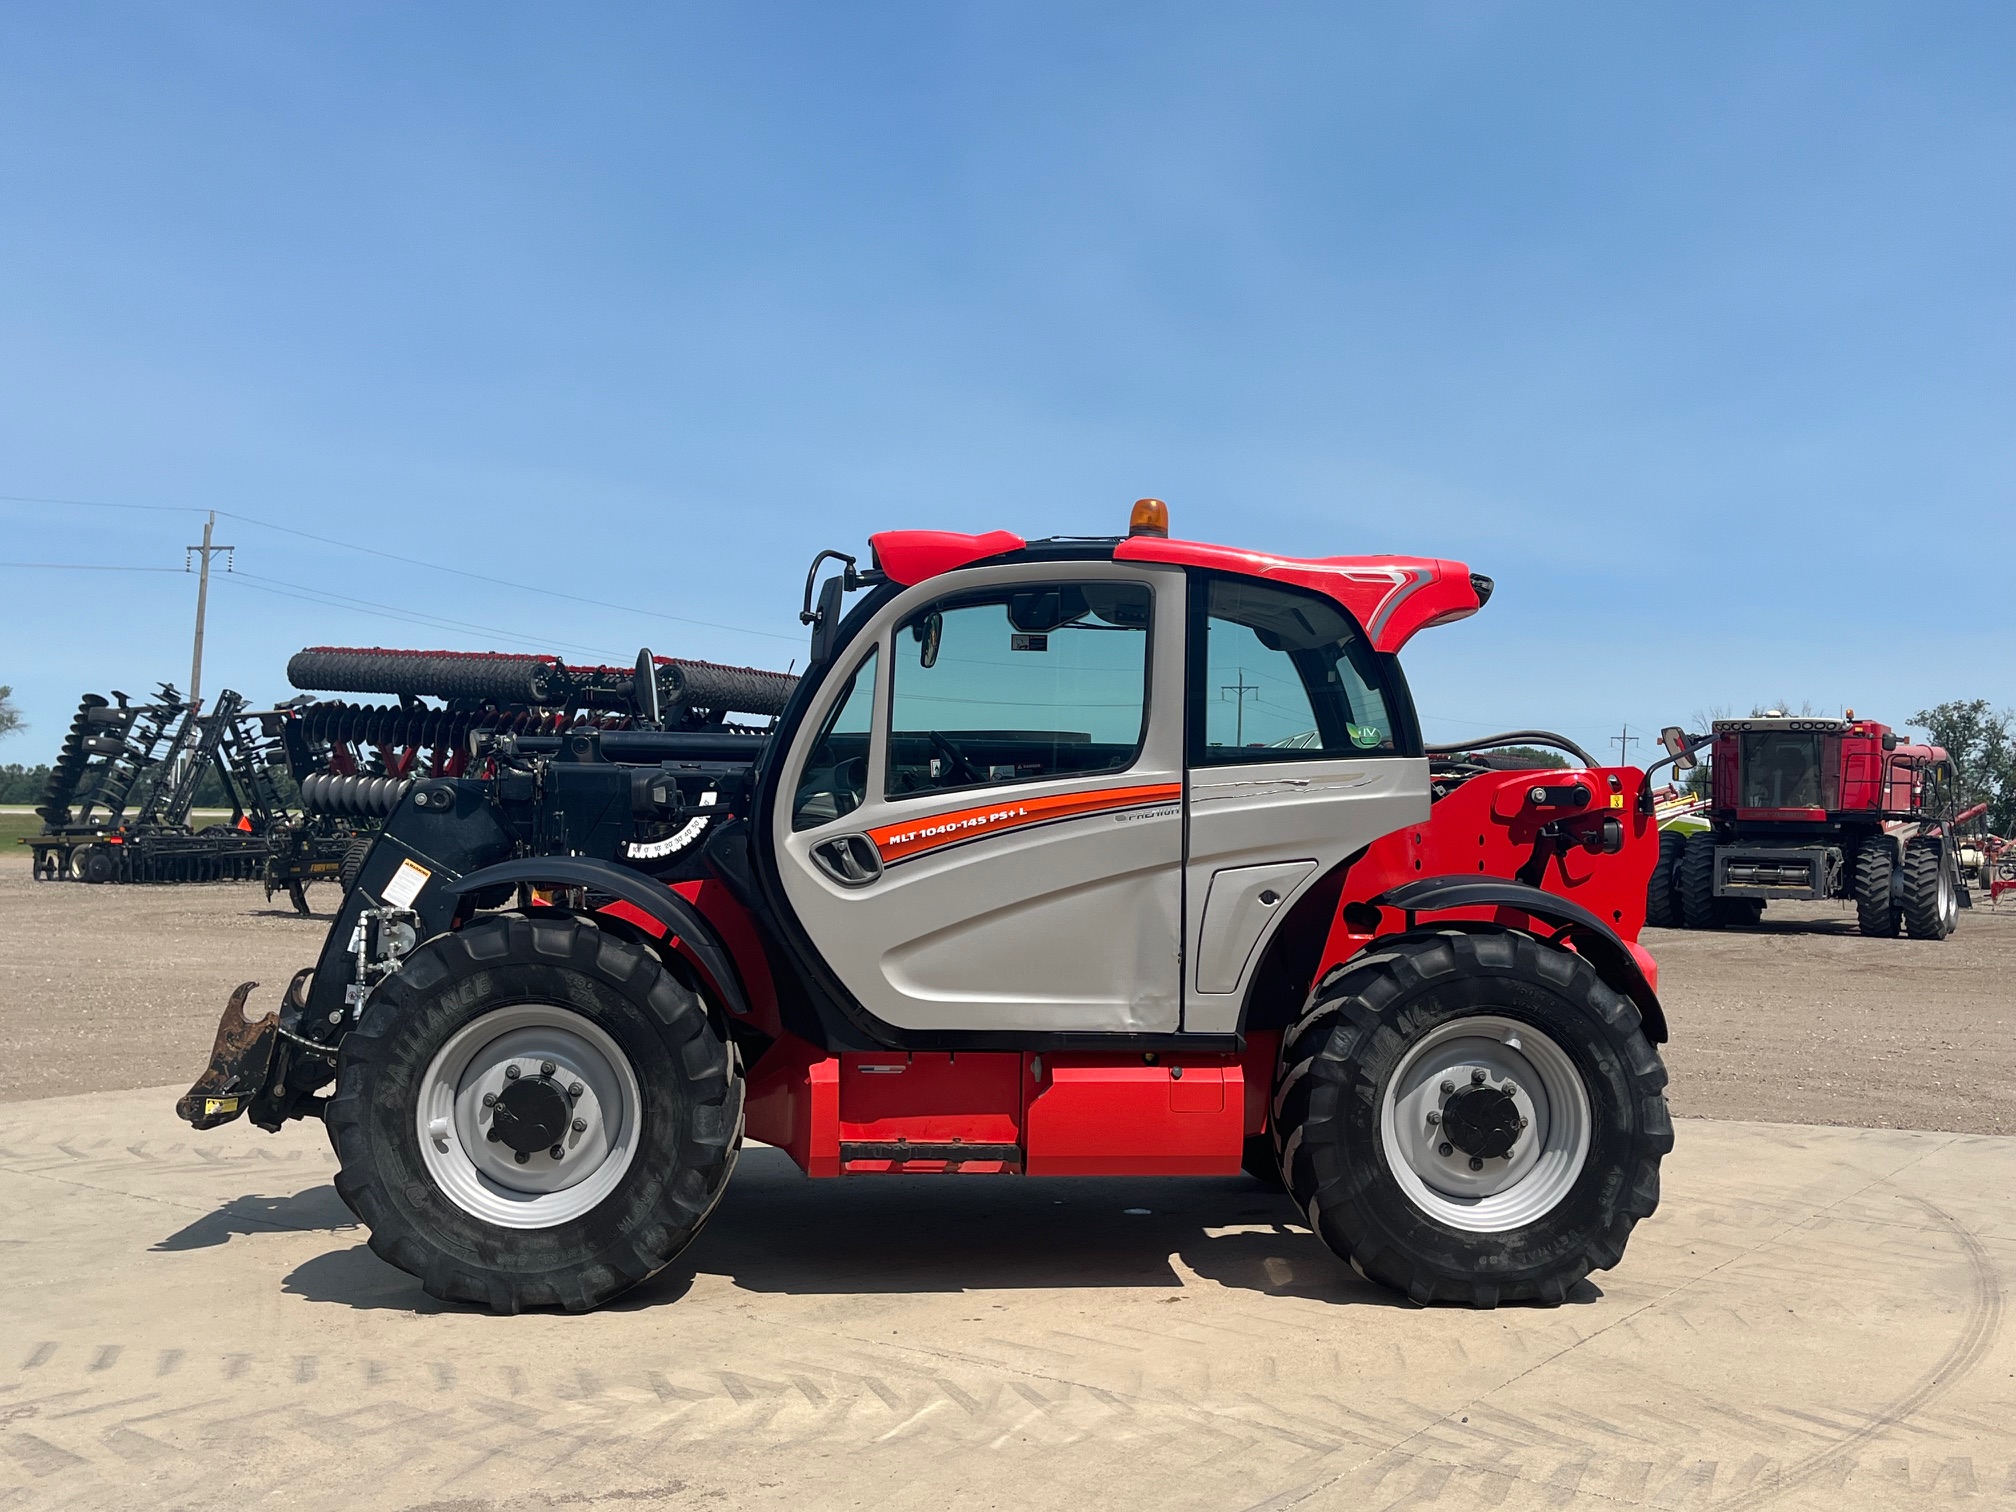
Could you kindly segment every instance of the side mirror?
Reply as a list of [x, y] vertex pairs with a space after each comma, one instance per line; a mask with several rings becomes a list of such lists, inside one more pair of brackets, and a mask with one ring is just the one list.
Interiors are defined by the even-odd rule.
[[1886, 732], [1881, 739], [1882, 748], [1887, 752], [1895, 750], [1900, 743], [1898, 735], [1894, 732]]
[[829, 659], [836, 641], [843, 610], [844, 580], [837, 574], [825, 580], [818, 591], [818, 606], [813, 618], [809, 654], [810, 664], [823, 663]]
[[1661, 745], [1673, 759], [1677, 770], [1690, 770], [1698, 764], [1690, 748], [1690, 742], [1684, 730], [1678, 726], [1668, 726], [1661, 729], [1659, 738]]

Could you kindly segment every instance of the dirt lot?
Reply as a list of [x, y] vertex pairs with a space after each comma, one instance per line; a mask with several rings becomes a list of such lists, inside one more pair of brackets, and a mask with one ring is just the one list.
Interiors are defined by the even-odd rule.
[[[1970, 911], [1947, 943], [1863, 940], [1840, 906], [1780, 904], [1757, 929], [1711, 934], [1649, 930], [1645, 941], [1662, 963], [1662, 991], [1675, 1036], [1666, 1051], [1679, 1116], [1981, 1133], [2016, 1133], [2016, 908]], [[271, 1005], [294, 970], [312, 961], [328, 921], [298, 918], [254, 884], [101, 888], [30, 882], [25, 864], [0, 870], [0, 1102], [188, 1081], [201, 1070], [224, 999], [238, 981], [259, 980], [253, 1014]], [[309, 894], [319, 908], [334, 906], [333, 888]]]

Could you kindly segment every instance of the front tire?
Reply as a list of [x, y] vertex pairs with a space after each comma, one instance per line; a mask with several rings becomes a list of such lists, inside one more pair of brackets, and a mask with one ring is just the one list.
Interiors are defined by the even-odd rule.
[[1895, 868], [1895, 851], [1890, 841], [1880, 836], [1870, 836], [1859, 845], [1855, 853], [1853, 881], [1859, 931], [1864, 937], [1893, 938], [1899, 932], [1900, 914], [1893, 899], [1893, 876]]
[[1709, 929], [1719, 927], [1721, 922], [1715, 906], [1714, 879], [1716, 842], [1712, 832], [1702, 831], [1687, 836], [1677, 871], [1682, 921], [1688, 929]]
[[1944, 940], [1956, 927], [1958, 913], [1957, 884], [1949, 848], [1936, 837], [1916, 837], [1905, 844], [1904, 881], [1901, 914], [1906, 931], [1913, 939]]
[[1647, 886], [1646, 922], [1649, 927], [1681, 928], [1682, 922], [1677, 895], [1678, 868], [1686, 845], [1686, 834], [1677, 831], [1663, 830], [1659, 832], [1658, 858]]
[[336, 1190], [369, 1229], [373, 1252], [420, 1279], [428, 1294], [512, 1313], [536, 1305], [586, 1311], [637, 1284], [670, 1262], [695, 1237], [725, 1190], [742, 1138], [743, 1086], [732, 1055], [696, 994], [673, 977], [649, 949], [576, 917], [489, 916], [423, 945], [371, 997], [358, 1026], [344, 1041], [326, 1118], [340, 1163]]
[[1657, 1208], [1659, 1163], [1673, 1144], [1663, 1064], [1643, 1032], [1635, 1005], [1602, 983], [1585, 960], [1520, 933], [1449, 931], [1396, 938], [1333, 972], [1284, 1041], [1273, 1119], [1280, 1162], [1291, 1194], [1325, 1243], [1367, 1277], [1424, 1303], [1446, 1301], [1485, 1307], [1528, 1299], [1558, 1305], [1589, 1272], [1617, 1265], [1634, 1224]]

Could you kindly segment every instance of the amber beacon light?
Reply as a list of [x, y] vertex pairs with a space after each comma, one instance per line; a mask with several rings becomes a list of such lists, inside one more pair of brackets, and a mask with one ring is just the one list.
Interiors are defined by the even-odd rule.
[[1168, 508], [1165, 502], [1158, 499], [1145, 498], [1136, 501], [1132, 509], [1129, 528], [1129, 536], [1147, 535], [1166, 538], [1169, 534], [1168, 519]]

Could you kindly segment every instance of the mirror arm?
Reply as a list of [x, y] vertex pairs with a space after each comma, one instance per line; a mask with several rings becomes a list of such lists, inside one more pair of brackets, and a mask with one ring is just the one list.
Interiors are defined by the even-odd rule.
[[829, 548], [820, 552], [812, 561], [806, 578], [800, 618], [802, 624], [809, 626], [818, 624], [822, 614], [812, 606], [819, 568], [827, 559], [836, 560], [844, 564], [842, 575], [843, 591], [851, 592], [862, 586], [862, 579], [857, 570], [858, 562], [856, 557]]

